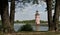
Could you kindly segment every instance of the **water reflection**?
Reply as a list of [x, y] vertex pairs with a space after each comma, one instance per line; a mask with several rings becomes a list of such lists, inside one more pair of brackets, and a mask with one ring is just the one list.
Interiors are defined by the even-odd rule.
[[[14, 30], [17, 31], [18, 31], [19, 28], [22, 28], [20, 27], [26, 24], [14, 24]], [[39, 30], [42, 31], [48, 31], [48, 27], [46, 26], [39, 26]], [[32, 25], [34, 31], [36, 31], [36, 26], [34, 25]]]

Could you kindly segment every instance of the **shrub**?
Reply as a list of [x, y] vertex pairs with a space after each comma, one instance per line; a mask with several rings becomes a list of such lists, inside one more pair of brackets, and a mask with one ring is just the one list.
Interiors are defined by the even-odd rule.
[[25, 24], [27, 25], [23, 25], [18, 31], [33, 31], [33, 29], [31, 25], [29, 24]]

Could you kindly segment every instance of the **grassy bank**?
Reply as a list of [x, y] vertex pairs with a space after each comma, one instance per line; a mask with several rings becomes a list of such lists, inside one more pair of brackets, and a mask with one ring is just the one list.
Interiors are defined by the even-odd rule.
[[[8, 34], [9, 35], [60, 35], [60, 32], [20, 32], [16, 33]], [[4, 34], [4, 35], [8, 35], [6, 34], [8, 33]]]

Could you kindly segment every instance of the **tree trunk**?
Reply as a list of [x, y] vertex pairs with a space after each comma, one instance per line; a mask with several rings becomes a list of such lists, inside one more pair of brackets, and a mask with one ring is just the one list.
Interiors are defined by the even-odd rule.
[[47, 8], [48, 13], [47, 11], [48, 15], [48, 21], [49, 31], [52, 31], [53, 29], [52, 17], [52, 0], [46, 0]]
[[1, 16], [3, 29], [3, 32], [10, 32], [11, 27], [10, 22], [8, 10], [8, 0], [2, 0], [1, 3], [2, 1], [1, 6]]
[[15, 0], [11, 0], [11, 4], [10, 13], [10, 20], [12, 27], [12, 32], [14, 29], [14, 22], [15, 10]]
[[53, 18], [55, 26], [55, 31], [58, 31], [58, 28], [59, 18], [60, 6], [60, 0], [56, 0], [55, 9], [54, 18]]

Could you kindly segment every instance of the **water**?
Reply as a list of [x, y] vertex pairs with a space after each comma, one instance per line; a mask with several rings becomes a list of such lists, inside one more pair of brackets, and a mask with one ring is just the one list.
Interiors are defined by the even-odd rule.
[[[20, 27], [26, 24], [14, 24], [14, 30], [17, 31], [18, 31], [19, 28], [22, 28]], [[46, 26], [39, 26], [39, 30], [42, 31], [48, 31], [48, 27]], [[36, 31], [36, 26], [34, 25], [32, 25], [34, 31]]]

